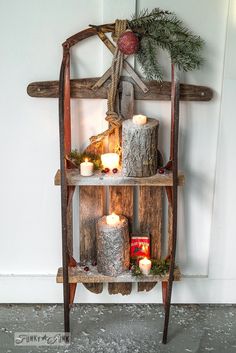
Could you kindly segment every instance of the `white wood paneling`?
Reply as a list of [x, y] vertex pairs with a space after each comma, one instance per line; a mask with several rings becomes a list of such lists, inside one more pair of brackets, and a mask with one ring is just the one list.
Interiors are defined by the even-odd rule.
[[236, 279], [236, 266], [234, 261], [236, 245], [236, 224], [235, 209], [236, 191], [235, 180], [236, 170], [235, 147], [236, 142], [235, 135], [236, 128], [235, 109], [236, 87], [236, 48], [235, 44], [236, 32], [236, 0], [231, 0], [231, 5], [229, 11], [229, 15], [227, 35], [224, 71], [222, 101], [220, 118], [219, 137], [219, 141], [217, 157], [216, 179], [214, 205], [214, 211], [212, 221], [212, 227], [211, 250], [209, 260], [210, 277], [220, 279]]

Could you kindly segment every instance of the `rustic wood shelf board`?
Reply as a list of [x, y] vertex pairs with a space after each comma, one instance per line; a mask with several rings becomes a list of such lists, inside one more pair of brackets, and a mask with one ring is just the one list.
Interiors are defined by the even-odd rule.
[[[85, 177], [80, 175], [79, 169], [67, 169], [66, 173], [68, 185], [77, 186], [81, 185], [83, 186], [87, 185], [88, 186], [133, 186], [137, 185], [150, 186], [173, 186], [173, 177], [172, 172], [167, 172], [164, 174], [157, 174], [153, 176], [140, 178], [134, 177], [127, 177], [123, 176], [120, 172], [116, 174], [106, 174], [104, 175], [100, 172], [96, 172], [93, 176]], [[185, 180], [184, 173], [179, 172], [179, 176], [178, 185], [183, 187]], [[60, 170], [58, 170], [55, 176], [55, 185], [60, 185]]]
[[[103, 85], [103, 86], [95, 90], [92, 88], [99, 78], [85, 78], [83, 79], [74, 79], [70, 81], [71, 98], [96, 99], [107, 99], [107, 93], [108, 85], [112, 82], [109, 78]], [[158, 100], [169, 101], [171, 98], [171, 82], [165, 81], [161, 83], [154, 80], [152, 81], [143, 81], [149, 90], [145, 93], [136, 85], [132, 78], [124, 76], [121, 80], [131, 82], [134, 86], [134, 99], [139, 100]], [[180, 84], [180, 100], [187, 101], [209, 101], [213, 98], [213, 93], [212, 89], [207, 87], [188, 84]], [[47, 98], [59, 98], [59, 81], [45, 81], [43, 82], [33, 82], [28, 85], [27, 90], [28, 95], [32, 97]]]
[[[117, 277], [108, 276], [98, 273], [96, 266], [90, 266], [90, 271], [84, 271], [83, 267], [78, 266], [76, 267], [69, 267], [69, 283], [123, 283], [130, 282], [134, 283], [141, 282], [161, 282], [168, 281], [169, 277], [168, 273], [162, 276], [155, 276], [147, 275], [149, 276], [136, 277], [132, 276], [130, 271], [125, 272]], [[58, 269], [57, 278], [56, 276], [57, 283], [63, 283], [63, 269], [62, 267]], [[180, 269], [177, 267], [174, 273], [174, 277], [175, 281], [179, 281], [181, 277]]]

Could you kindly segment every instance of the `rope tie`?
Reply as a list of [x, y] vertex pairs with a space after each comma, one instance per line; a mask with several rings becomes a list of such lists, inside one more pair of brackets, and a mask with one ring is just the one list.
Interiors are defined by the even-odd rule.
[[[101, 140], [115, 131], [117, 144], [120, 145], [119, 140], [119, 129], [122, 123], [122, 116], [118, 114], [115, 110], [115, 105], [117, 93], [117, 90], [120, 78], [123, 68], [124, 54], [120, 52], [120, 50], [116, 47], [113, 58], [111, 68], [111, 83], [109, 86], [108, 90], [107, 107], [107, 111], [105, 120], [109, 122], [109, 128], [102, 133], [91, 137], [90, 140], [91, 143], [101, 143]], [[113, 37], [113, 41], [117, 41], [121, 34], [126, 30], [127, 26], [127, 20], [116, 20], [115, 25], [115, 31]]]

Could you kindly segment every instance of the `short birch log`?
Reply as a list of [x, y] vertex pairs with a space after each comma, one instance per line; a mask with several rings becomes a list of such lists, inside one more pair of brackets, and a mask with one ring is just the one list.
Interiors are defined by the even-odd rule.
[[97, 268], [99, 272], [105, 275], [112, 276], [118, 276], [123, 272], [129, 269], [130, 257], [130, 247], [128, 225], [128, 221], [126, 217], [120, 215], [120, 222], [115, 225], [108, 225], [106, 222], [106, 216], [104, 216], [98, 220], [97, 227]]
[[154, 119], [148, 118], [146, 125], [138, 125], [133, 123], [132, 119], [125, 120], [122, 125], [122, 170], [124, 175], [130, 177], [148, 177], [156, 174], [158, 166], [158, 133], [159, 121]]

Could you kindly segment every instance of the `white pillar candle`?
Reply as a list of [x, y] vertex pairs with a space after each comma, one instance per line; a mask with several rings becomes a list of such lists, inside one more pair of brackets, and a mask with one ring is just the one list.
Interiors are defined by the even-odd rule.
[[106, 216], [106, 223], [109, 225], [115, 225], [119, 224], [120, 220], [120, 217], [114, 213], [113, 213], [110, 215]]
[[89, 162], [87, 158], [86, 157], [85, 162], [84, 162], [80, 164], [80, 174], [83, 176], [89, 176], [93, 175], [93, 168], [94, 166], [92, 162]]
[[145, 125], [147, 122], [147, 117], [143, 115], [134, 115], [133, 118], [133, 123], [139, 125]]
[[101, 159], [103, 167], [104, 168], [109, 168], [111, 170], [119, 167], [119, 155], [116, 153], [106, 153], [101, 155]]
[[142, 272], [144, 275], [148, 275], [150, 271], [151, 267], [151, 260], [147, 259], [148, 258], [144, 258], [140, 260], [139, 263], [139, 267]]

